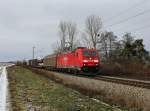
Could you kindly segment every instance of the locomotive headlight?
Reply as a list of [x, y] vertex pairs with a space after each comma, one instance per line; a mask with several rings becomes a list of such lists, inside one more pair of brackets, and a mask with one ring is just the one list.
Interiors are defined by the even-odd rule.
[[94, 60], [94, 62], [99, 62], [99, 60]]
[[85, 61], [85, 63], [89, 61], [87, 60], [83, 60], [84, 63]]

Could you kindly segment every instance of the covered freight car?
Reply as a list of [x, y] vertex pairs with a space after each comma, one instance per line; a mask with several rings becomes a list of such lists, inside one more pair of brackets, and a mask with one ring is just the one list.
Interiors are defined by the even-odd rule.
[[55, 70], [57, 67], [57, 55], [49, 55], [43, 58], [43, 64], [44, 68], [51, 70]]

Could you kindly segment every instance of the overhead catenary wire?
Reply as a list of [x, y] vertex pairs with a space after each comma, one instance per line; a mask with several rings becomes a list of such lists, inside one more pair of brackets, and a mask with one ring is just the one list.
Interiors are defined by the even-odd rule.
[[143, 0], [139, 2], [124, 10], [115, 15], [114, 15], [108, 19], [104, 21], [107, 22], [112, 21], [112, 20], [117, 18], [126, 13], [134, 8], [139, 7], [137, 6], [142, 5], [148, 1], [149, 0]]
[[150, 28], [150, 24], [146, 25], [144, 25], [144, 26], [132, 29], [130, 29], [129, 31], [125, 31], [121, 33], [130, 32], [135, 33], [135, 32], [146, 29]]
[[108, 25], [104, 28], [115, 26], [113, 25], [118, 25], [122, 23], [126, 22], [137, 17], [145, 14], [150, 12], [150, 9], [148, 9], [143, 11], [139, 13], [137, 13], [137, 14], [124, 19], [114, 23], [110, 25]]
[[[115, 30], [112, 31], [118, 31], [126, 29], [125, 28], [126, 27], [122, 27], [120, 28], [119, 28]], [[135, 30], [138, 28], [136, 27], [134, 28], [135, 27], [129, 29], [128, 27], [127, 29], [131, 30]], [[150, 20], [150, 18], [147, 19], [143, 21], [146, 21]], [[142, 27], [138, 27], [139, 30], [139, 28], [143, 28]], [[141, 20], [140, 23], [142, 23]], [[136, 22], [136, 24], [137, 24], [137, 23]], [[133, 26], [133, 25], [132, 24], [132, 26]], [[144, 26], [145, 26], [145, 25], [144, 24]], [[147, 25], [146, 24], [146, 26], [147, 26]]]

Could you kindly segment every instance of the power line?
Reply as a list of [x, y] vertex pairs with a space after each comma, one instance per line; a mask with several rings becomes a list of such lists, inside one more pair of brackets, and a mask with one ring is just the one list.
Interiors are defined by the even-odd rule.
[[[124, 29], [124, 27], [122, 27], [113, 31], [121, 31], [119, 30]], [[150, 18], [147, 19], [143, 21], [149, 21], [150, 19]], [[131, 28], [131, 30], [133, 29], [135, 28]], [[141, 22], [140, 21], [140, 23], [141, 23]]]
[[106, 20], [106, 22], [109, 22], [111, 20], [112, 22], [112, 19], [115, 19], [119, 17], [125, 13], [126, 13], [130, 10], [136, 7], [137, 7], [142, 4], [146, 3], [148, 0], [143, 0], [139, 2], [126, 9], [125, 10], [120, 12], [117, 14], [113, 16], [109, 19]]
[[124, 19], [117, 22], [113, 24], [107, 26], [104, 28], [109, 27], [111, 27], [115, 25], [118, 25], [125, 22], [129, 21], [129, 20], [137, 17], [145, 14], [150, 12], [150, 9], [146, 10], [145, 10], [137, 14]]
[[[150, 24], [148, 25], [147, 25], [140, 27], [132, 29], [129, 30], [131, 31], [125, 31], [128, 32], [133, 32], [131, 33], [136, 32], [140, 30], [143, 30], [149, 28], [150, 28]], [[124, 33], [124, 32], [123, 31], [123, 33]]]

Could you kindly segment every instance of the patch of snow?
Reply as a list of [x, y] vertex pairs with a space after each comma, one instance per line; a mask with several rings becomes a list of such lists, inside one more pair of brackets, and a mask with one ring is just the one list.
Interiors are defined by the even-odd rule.
[[8, 91], [7, 87], [8, 85], [7, 74], [6, 67], [1, 67], [0, 70], [0, 111], [7, 111], [7, 107], [6, 109], [7, 105], [7, 95]]

